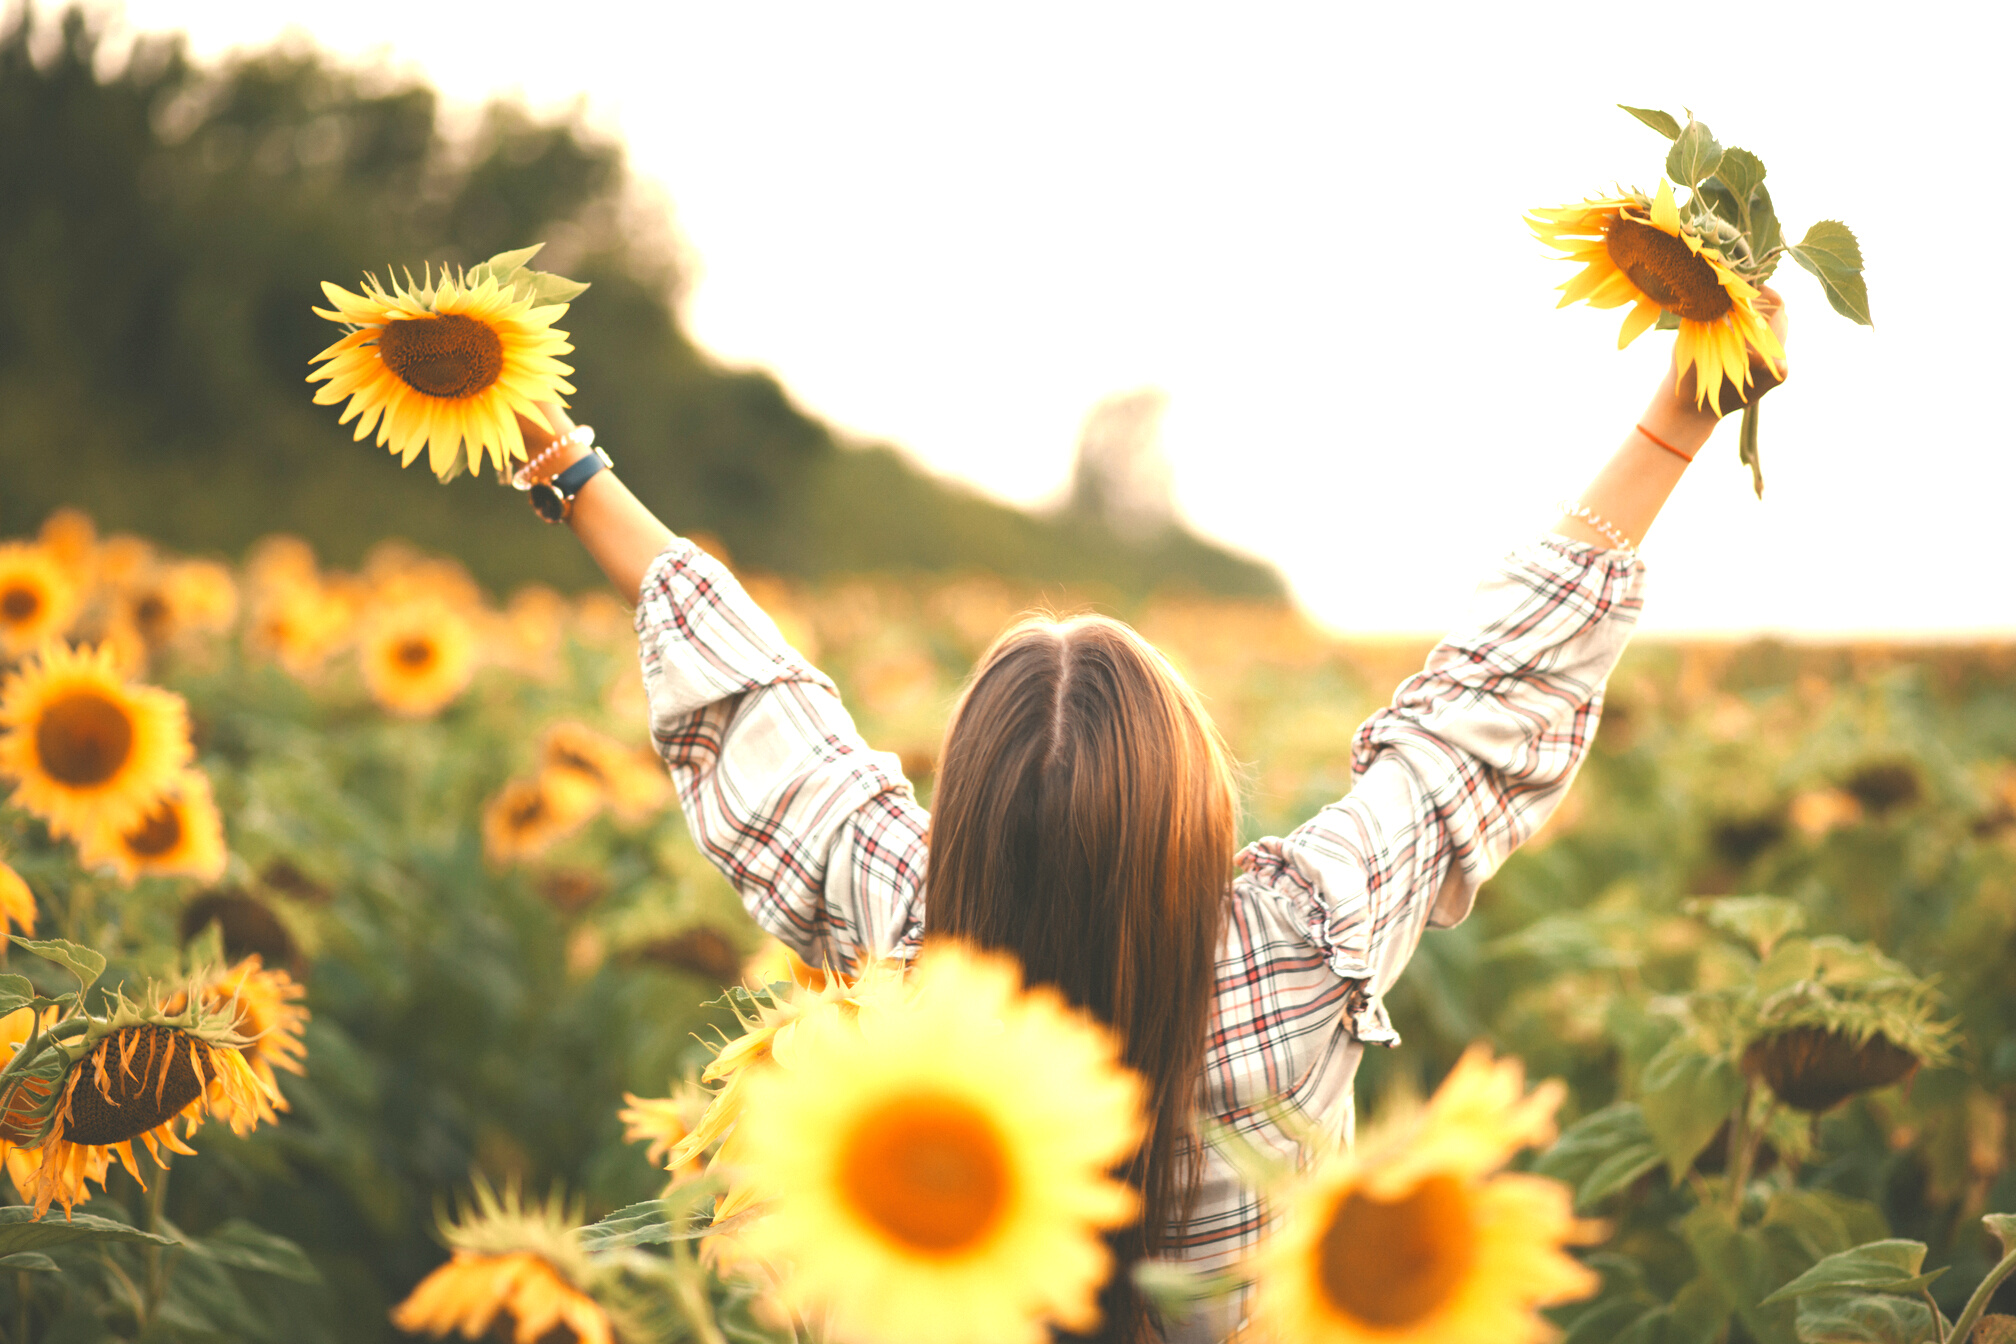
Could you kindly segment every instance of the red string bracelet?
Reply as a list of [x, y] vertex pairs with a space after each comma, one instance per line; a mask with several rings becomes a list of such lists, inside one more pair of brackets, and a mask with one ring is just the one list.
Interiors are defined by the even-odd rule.
[[1676, 447], [1650, 432], [1641, 423], [1635, 426], [1637, 431], [1657, 446], [1691, 464], [1694, 455], [1683, 452]]

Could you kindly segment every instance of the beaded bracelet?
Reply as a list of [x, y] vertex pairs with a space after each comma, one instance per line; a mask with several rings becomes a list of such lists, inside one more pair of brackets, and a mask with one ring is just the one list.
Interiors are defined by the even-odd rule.
[[1562, 515], [1579, 519], [1608, 540], [1615, 548], [1635, 553], [1635, 546], [1616, 526], [1583, 505], [1565, 500], [1556, 505]]
[[554, 455], [576, 446], [587, 448], [593, 444], [594, 430], [590, 425], [580, 425], [551, 441], [548, 446], [536, 456], [516, 469], [510, 478], [510, 484], [519, 491], [527, 491], [539, 479], [534, 473], [538, 465]]

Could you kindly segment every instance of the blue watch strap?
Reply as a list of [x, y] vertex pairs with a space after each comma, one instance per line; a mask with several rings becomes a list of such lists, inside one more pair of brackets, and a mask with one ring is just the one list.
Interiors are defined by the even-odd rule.
[[601, 471], [613, 465], [607, 455], [597, 447], [551, 479], [551, 486], [566, 499], [571, 501], [585, 484]]

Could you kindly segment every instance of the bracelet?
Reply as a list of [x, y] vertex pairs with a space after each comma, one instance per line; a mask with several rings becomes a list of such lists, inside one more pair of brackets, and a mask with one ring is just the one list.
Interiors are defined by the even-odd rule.
[[1693, 455], [1686, 453], [1647, 430], [1641, 423], [1635, 426], [1639, 433], [1657, 446], [1689, 463], [1693, 460]]
[[585, 448], [593, 445], [595, 431], [591, 425], [580, 425], [563, 435], [557, 437], [537, 455], [519, 467], [510, 477], [510, 485], [521, 492], [529, 490], [538, 478], [533, 474], [538, 465], [554, 455], [576, 446]]
[[1579, 519], [1608, 540], [1615, 548], [1635, 553], [1635, 546], [1615, 525], [1581, 504], [1563, 500], [1557, 506], [1563, 516]]

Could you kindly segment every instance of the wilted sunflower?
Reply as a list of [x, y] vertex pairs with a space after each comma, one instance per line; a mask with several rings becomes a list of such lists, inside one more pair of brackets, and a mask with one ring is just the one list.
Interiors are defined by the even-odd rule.
[[571, 772], [543, 771], [533, 778], [512, 780], [485, 806], [482, 825], [486, 859], [502, 867], [535, 856], [581, 827], [594, 816], [601, 800], [594, 790]]
[[157, 1165], [164, 1165], [162, 1150], [187, 1154], [195, 1152], [174, 1133], [174, 1121], [182, 1119], [186, 1138], [211, 1114], [259, 1115], [263, 1085], [241, 1053], [249, 1042], [232, 1029], [231, 1022], [199, 1001], [173, 1014], [154, 1001], [135, 1003], [115, 995], [113, 1012], [63, 1048], [68, 1064], [52, 1084], [54, 1098], [45, 1130], [35, 1145], [40, 1153], [37, 1173], [20, 1192], [42, 1215], [53, 1202], [63, 1202], [67, 1211], [92, 1170], [105, 1171], [112, 1156], [145, 1187], [132, 1145], [142, 1142]]
[[1727, 265], [1722, 255], [1682, 224], [1671, 184], [1663, 182], [1653, 199], [1635, 195], [1587, 200], [1581, 204], [1533, 211], [1530, 223], [1535, 235], [1569, 259], [1586, 264], [1581, 272], [1563, 285], [1559, 307], [1581, 300], [1599, 309], [1634, 304], [1620, 331], [1619, 348], [1627, 346], [1668, 311], [1679, 321], [1674, 357], [1679, 374], [1695, 368], [1697, 405], [1708, 405], [1725, 414], [1721, 387], [1728, 381], [1735, 393], [1734, 405], [1747, 401], [1751, 385], [1750, 350], [1776, 362], [1785, 359], [1783, 348], [1754, 304], [1760, 292]]
[[127, 885], [140, 876], [188, 876], [213, 881], [222, 875], [228, 862], [221, 819], [207, 777], [197, 769], [186, 770], [169, 790], [159, 797], [138, 824], [121, 829], [99, 826], [79, 841], [79, 859], [85, 867], [109, 866]]
[[1409, 1130], [1332, 1155], [1286, 1193], [1286, 1220], [1256, 1254], [1256, 1322], [1262, 1337], [1302, 1344], [1527, 1344], [1555, 1334], [1536, 1308], [1589, 1295], [1598, 1278], [1561, 1248], [1589, 1237], [1590, 1228], [1573, 1217], [1568, 1187], [1541, 1177], [1493, 1172], [1520, 1147], [1549, 1141], [1562, 1091], [1551, 1084], [1524, 1098], [1520, 1065], [1471, 1049]]
[[777, 1066], [754, 1071], [735, 1146], [750, 1180], [775, 1204], [743, 1237], [753, 1254], [794, 1267], [784, 1291], [793, 1301], [829, 1307], [839, 1334], [899, 1344], [1046, 1341], [1051, 1323], [1082, 1332], [1098, 1324], [1097, 1292], [1112, 1267], [1101, 1233], [1135, 1216], [1137, 1197], [1107, 1173], [1130, 1158], [1142, 1135], [1140, 1080], [1120, 1065], [1113, 1038], [1048, 989], [1023, 990], [1013, 961], [944, 944], [925, 950], [912, 996], [852, 1022], [837, 1014], [806, 1019]]
[[5, 860], [0, 860], [0, 934], [4, 934], [8, 928], [17, 928], [24, 934], [33, 934], [36, 921], [36, 905], [32, 892], [23, 878]]
[[12, 543], [0, 544], [0, 653], [26, 651], [60, 635], [68, 626], [78, 604], [77, 587], [65, 573], [55, 554], [45, 546]]
[[555, 357], [573, 350], [566, 333], [551, 326], [568, 310], [566, 302], [541, 302], [543, 298], [584, 288], [561, 280], [558, 289], [523, 267], [536, 248], [495, 258], [466, 275], [458, 273], [394, 283], [389, 291], [367, 274], [361, 295], [325, 282], [321, 288], [335, 310], [315, 309], [316, 315], [349, 327], [348, 334], [310, 361], [328, 361], [308, 376], [308, 382], [327, 381], [313, 399], [324, 406], [350, 398], [339, 424], [359, 418], [354, 437], [361, 442], [376, 426], [378, 443], [410, 465], [426, 447], [433, 472], [447, 481], [464, 466], [474, 471], [486, 457], [496, 468], [526, 456], [517, 415], [541, 418], [537, 403], [557, 401], [575, 389], [563, 377], [573, 370]]
[[105, 648], [49, 645], [0, 686], [0, 772], [17, 780], [10, 802], [43, 818], [58, 835], [84, 837], [103, 827], [125, 830], [140, 825], [160, 795], [174, 784], [191, 756], [185, 705], [179, 696], [157, 688], [125, 684]]
[[380, 706], [409, 717], [430, 717], [458, 697], [474, 677], [477, 650], [474, 632], [467, 618], [444, 604], [423, 601], [405, 604], [379, 612], [367, 624], [359, 642], [360, 665], [367, 688]]
[[558, 1197], [528, 1207], [513, 1188], [499, 1196], [480, 1180], [475, 1187], [475, 1207], [441, 1230], [453, 1253], [451, 1260], [430, 1273], [391, 1313], [392, 1323], [402, 1331], [440, 1336], [455, 1331], [472, 1340], [485, 1336], [525, 1344], [551, 1339], [571, 1339], [577, 1344], [613, 1344], [615, 1333], [610, 1315], [587, 1291], [594, 1276], [577, 1240], [578, 1208], [566, 1206]]
[[[45, 1182], [41, 1176], [43, 1151], [20, 1145], [35, 1141], [41, 1132], [52, 1085], [46, 1070], [38, 1068], [22, 1079], [19, 1086], [11, 1090], [0, 1113], [0, 1149], [8, 1173], [17, 1190], [25, 1193], [46, 1184], [52, 1185], [51, 1198], [69, 1208], [89, 1198], [88, 1181], [103, 1185], [111, 1159], [110, 1153], [99, 1149], [93, 1158], [72, 1165], [68, 1172]], [[0, 1063], [9, 1062], [34, 1033], [53, 1027], [62, 1010], [51, 1006], [37, 1016], [32, 1008], [23, 1007], [0, 1019]]]
[[629, 748], [579, 722], [559, 722], [548, 728], [542, 743], [542, 763], [547, 770], [576, 773], [590, 786], [598, 790], [619, 818], [632, 823], [645, 819], [662, 808], [671, 796], [672, 787], [661, 761], [649, 752]]

